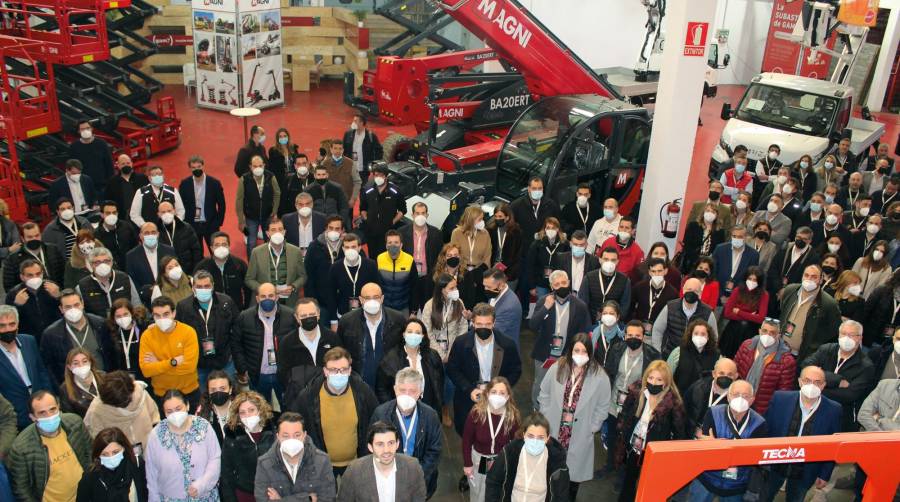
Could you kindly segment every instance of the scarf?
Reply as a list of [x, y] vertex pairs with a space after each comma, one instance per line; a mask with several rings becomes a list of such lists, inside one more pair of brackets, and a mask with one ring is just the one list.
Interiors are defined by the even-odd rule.
[[773, 343], [769, 348], [764, 348], [760, 342], [758, 335], [755, 342], [751, 346], [752, 350], [758, 348], [762, 350], [758, 357], [755, 358], [746, 378], [746, 379], [752, 386], [755, 393], [758, 388], [759, 383], [764, 369], [766, 360], [770, 355], [775, 353], [779, 346], [779, 342]]

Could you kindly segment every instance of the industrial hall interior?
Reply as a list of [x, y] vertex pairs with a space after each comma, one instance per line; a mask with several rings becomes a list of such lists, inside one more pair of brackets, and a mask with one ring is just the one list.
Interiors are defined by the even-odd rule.
[[0, 502], [900, 502], [900, 61], [900, 0], [0, 0]]

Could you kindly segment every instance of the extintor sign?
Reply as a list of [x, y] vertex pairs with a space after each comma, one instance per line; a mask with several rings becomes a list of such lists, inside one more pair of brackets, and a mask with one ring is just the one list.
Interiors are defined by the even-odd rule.
[[705, 57], [705, 50], [708, 34], [709, 23], [705, 22], [688, 22], [685, 38], [685, 43], [683, 53], [684, 56], [699, 57]]

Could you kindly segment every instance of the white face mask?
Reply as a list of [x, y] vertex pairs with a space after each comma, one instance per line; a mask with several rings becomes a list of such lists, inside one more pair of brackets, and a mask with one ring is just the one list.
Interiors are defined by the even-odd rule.
[[302, 207], [298, 209], [298, 213], [301, 217], [305, 218], [309, 217], [312, 213], [312, 209], [309, 207]]
[[85, 256], [91, 253], [95, 247], [95, 243], [93, 242], [84, 242], [78, 245], [79, 249], [82, 253]]
[[577, 203], [578, 207], [583, 208], [587, 207], [588, 203], [588, 197], [582, 195], [577, 197]]
[[613, 274], [616, 269], [616, 262], [608, 261], [603, 261], [601, 265], [602, 272], [608, 275]]
[[876, 250], [872, 252], [872, 257], [874, 261], [879, 261], [883, 258], [884, 254], [881, 250]]
[[279, 232], [274, 232], [276, 233], [271, 234], [269, 238], [271, 243], [277, 246], [283, 244], [285, 238], [283, 233]]
[[103, 263], [94, 268], [94, 272], [98, 278], [105, 278], [110, 276], [112, 269], [111, 265]]
[[485, 224], [484, 220], [480, 220], [475, 223], [474, 228], [479, 231], [484, 230], [485, 228]]
[[167, 272], [167, 277], [171, 280], [177, 282], [182, 278], [183, 274], [183, 270], [180, 266], [176, 266]]
[[665, 277], [661, 275], [650, 276], [651, 285], [652, 283], [653, 287], [658, 288], [664, 283], [665, 279]]
[[252, 168], [252, 175], [258, 178], [263, 176], [264, 172], [264, 168], [260, 167], [256, 167], [258, 168]]
[[78, 367], [71, 368], [71, 372], [79, 379], [84, 380], [91, 374], [91, 366], [89, 363]]
[[778, 175], [776, 179], [776, 183], [780, 185], [784, 185], [787, 181], [787, 176], [783, 175]]
[[165, 212], [160, 214], [160, 218], [163, 224], [168, 225], [172, 224], [175, 218], [175, 217], [174, 213], [169, 212]]
[[162, 318], [155, 320], [156, 327], [164, 332], [168, 332], [172, 327], [174, 323], [174, 320], [170, 318]]
[[308, 167], [304, 165], [297, 168], [296, 171], [300, 177], [305, 177], [309, 174], [309, 170]]
[[837, 244], [831, 243], [827, 245], [827, 247], [830, 253], [837, 253], [840, 249], [840, 244]]
[[245, 429], [250, 431], [255, 430], [260, 421], [260, 417], [257, 415], [251, 415], [253, 416], [241, 417], [241, 421], [245, 428]]
[[729, 401], [729, 405], [732, 410], [737, 413], [741, 413], [746, 412], [749, 408], [749, 403], [744, 397], [738, 396]]
[[807, 292], [811, 292], [817, 289], [818, 285], [815, 281], [811, 280], [803, 280], [801, 285], [803, 289]]
[[778, 152], [776, 151], [771, 151], [769, 152], [768, 153], [768, 157], [770, 160], [774, 160], [777, 159], [778, 155]]
[[709, 211], [705, 212], [703, 216], [705, 222], [710, 223], [714, 222], [715, 221], [717, 217], [717, 213]]
[[624, 242], [628, 242], [630, 240], [631, 236], [630, 232], [621, 231], [617, 233], [617, 235], [620, 241]]
[[854, 350], [857, 346], [856, 341], [848, 336], [840, 336], [838, 342], [841, 349], [845, 352], [849, 352]]
[[848, 293], [852, 295], [857, 297], [861, 295], [862, 290], [862, 286], [859, 284], [853, 284], [847, 288]]
[[455, 290], [450, 290], [447, 294], [447, 299], [451, 301], [455, 301], [459, 300], [460, 296], [460, 293], [458, 289], [453, 289]]
[[222, 246], [214, 248], [213, 254], [217, 259], [223, 260], [228, 257], [230, 253], [230, 249], [227, 247]]
[[385, 181], [385, 178], [382, 176], [376, 176], [375, 178], [374, 176], [374, 181], [375, 185], [380, 187], [380, 186], [384, 185]]
[[581, 367], [587, 364], [589, 360], [588, 356], [584, 354], [572, 354], [572, 360], [576, 366]]
[[181, 428], [186, 421], [188, 417], [188, 413], [185, 411], [176, 411], [178, 412], [173, 412], [167, 415], [167, 421], [177, 428]]
[[426, 225], [427, 223], [427, 218], [425, 215], [419, 214], [414, 217], [414, 222], [416, 226], [422, 227]]
[[416, 405], [417, 400], [409, 395], [402, 394], [398, 395], [396, 400], [398, 408], [402, 411], [409, 411], [413, 409]]
[[707, 337], [700, 335], [692, 335], [691, 341], [697, 349], [700, 350], [705, 347], [708, 341]]
[[767, 348], [771, 346], [775, 343], [775, 339], [773, 336], [766, 334], [761, 334], [759, 340], [760, 342], [764, 348]]
[[82, 139], [87, 140], [91, 139], [93, 137], [92, 133], [92, 129], [88, 128], [89, 129], [84, 129], [80, 131], [80, 135]]
[[131, 315], [125, 315], [127, 316], [120, 317], [115, 319], [116, 324], [123, 329], [127, 329], [131, 327], [133, 319]]
[[26, 287], [32, 290], [36, 290], [42, 286], [43, 282], [43, 277], [34, 277], [25, 281]]
[[880, 231], [880, 227], [876, 224], [868, 224], [866, 227], [866, 231], [870, 234], [874, 235], [878, 233]]
[[773, 202], [769, 202], [767, 205], [767, 211], [770, 213], [777, 213], [780, 209], [777, 203]]
[[745, 281], [746, 286], [749, 291], [751, 291], [755, 290], [758, 285], [758, 281], [749, 280], [749, 279]]
[[737, 210], [742, 211], [746, 210], [747, 206], [746, 202], [742, 200], [738, 200], [735, 202], [735, 206]]
[[110, 214], [104, 217], [104, 222], [106, 225], [111, 227], [116, 225], [118, 221], [118, 215], [116, 214]]
[[858, 212], [860, 216], [866, 217], [869, 215], [870, 209], [869, 207], [861, 207]]
[[825, 222], [829, 225], [833, 225], [837, 224], [838, 220], [837, 216], [833, 214], [827, 214], [825, 218]]
[[340, 239], [341, 235], [342, 234], [338, 231], [331, 230], [326, 233], [326, 239], [331, 242], [336, 242]]
[[488, 403], [492, 409], [499, 409], [505, 406], [509, 399], [505, 396], [497, 394], [490, 394], [488, 397]]
[[601, 323], [608, 328], [616, 324], [617, 320], [616, 316], [612, 314], [603, 314], [601, 317]]
[[81, 321], [84, 313], [82, 309], [78, 308], [72, 308], [67, 310], [64, 315], [65, 319], [71, 323], [77, 323]]
[[354, 248], [348, 248], [344, 250], [344, 255], [348, 263], [355, 263], [359, 257], [359, 251]]
[[782, 188], [782, 192], [786, 195], [789, 195], [793, 193], [794, 191], [794, 189], [792, 185], [786, 185]]
[[821, 394], [821, 389], [817, 386], [813, 384], [809, 383], [801, 386], [800, 391], [805, 398], [809, 399], [818, 399]]
[[371, 315], [375, 315], [379, 313], [381, 309], [381, 303], [377, 300], [372, 299], [370, 300], [366, 300], [363, 305], [363, 309], [367, 314]]
[[304, 447], [303, 442], [297, 439], [293, 439], [282, 440], [280, 447], [281, 452], [291, 457], [295, 457], [302, 452]]
[[555, 239], [557, 236], [558, 231], [555, 229], [550, 228], [545, 230], [545, 235], [546, 235], [548, 239]]

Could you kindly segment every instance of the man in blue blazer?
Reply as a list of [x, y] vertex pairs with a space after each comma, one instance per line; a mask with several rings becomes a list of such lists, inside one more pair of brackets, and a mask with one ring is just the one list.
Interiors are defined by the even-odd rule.
[[[825, 371], [816, 366], [806, 366], [801, 372], [799, 379], [800, 391], [777, 391], [771, 400], [765, 415], [770, 437], [788, 437], [829, 435], [841, 432], [842, 409], [841, 405], [821, 394], [826, 385]], [[786, 502], [803, 501], [808, 490], [814, 485], [818, 488], [824, 488], [830, 479], [834, 466], [834, 462], [806, 462], [774, 465], [771, 471], [767, 493], [768, 501], [772, 501], [786, 479]]]
[[42, 360], [35, 338], [28, 334], [17, 334], [19, 320], [18, 313], [14, 307], [3, 304], [0, 308], [0, 350], [3, 354], [0, 358], [0, 392], [13, 406], [17, 415], [17, 426], [20, 431], [32, 423], [30, 417], [29, 397], [32, 393], [41, 390], [52, 391], [50, 379]]
[[505, 272], [497, 268], [492, 268], [484, 273], [483, 280], [483, 286], [490, 305], [495, 308], [495, 329], [513, 341], [518, 350], [519, 342], [523, 309], [519, 298], [508, 286]]
[[[302, 192], [296, 196], [295, 205], [296, 212], [286, 213], [282, 218], [285, 228], [285, 240], [289, 243], [300, 248], [304, 256], [308, 248], [326, 228], [326, 215], [313, 209], [314, 202], [310, 194]], [[303, 227], [304, 238], [301, 240], [301, 223]]]
[[[226, 213], [226, 205], [223, 188], [220, 181], [204, 173], [204, 159], [197, 154], [189, 158], [188, 163], [192, 175], [182, 180], [178, 188], [184, 208], [184, 221], [192, 226], [200, 242], [201, 253], [204, 243], [211, 253], [211, 236], [220, 230]], [[198, 204], [197, 197], [201, 199]]]
[[[756, 250], [745, 245], [745, 241], [747, 230], [742, 226], [736, 226], [731, 229], [731, 241], [720, 244], [714, 249], [712, 256], [715, 266], [715, 273], [721, 293], [720, 304], [724, 304], [731, 292], [744, 280], [749, 267], [758, 265], [759, 255]], [[733, 265], [737, 259], [737, 266]]]
[[98, 203], [98, 199], [97, 192], [94, 180], [89, 176], [82, 174], [82, 165], [80, 161], [76, 159], [68, 159], [65, 164], [65, 174], [52, 182], [49, 187], [48, 192], [48, 201], [52, 204], [61, 198], [66, 198], [74, 201], [76, 200], [72, 191], [72, 185], [77, 185], [81, 190], [81, 197], [75, 205], [74, 210], [76, 214], [81, 214], [95, 207]]
[[[147, 222], [141, 226], [139, 237], [142, 243], [126, 253], [127, 273], [132, 279], [136, 288], [140, 291], [146, 286], [155, 284], [157, 276], [161, 271], [159, 262], [166, 256], [177, 256], [174, 248], [159, 243], [159, 232], [155, 223]], [[156, 274], [151, 266], [150, 259], [156, 263]]]

